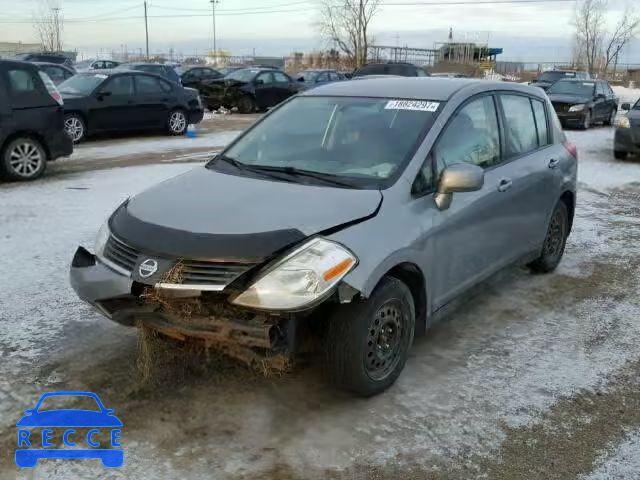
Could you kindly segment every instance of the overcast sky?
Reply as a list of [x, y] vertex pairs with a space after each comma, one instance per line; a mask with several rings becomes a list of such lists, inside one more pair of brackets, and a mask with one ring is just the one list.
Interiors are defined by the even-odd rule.
[[[507, 4], [479, 4], [488, 0], [467, 0], [475, 5], [415, 5], [415, 3], [452, 2], [456, 0], [383, 0], [382, 5], [372, 24], [372, 30], [377, 43], [431, 48], [435, 41], [446, 41], [448, 28], [453, 27], [456, 40], [488, 41], [492, 46], [504, 47], [503, 59], [535, 61], [560, 60], [570, 54], [571, 22], [576, 1], [556, 1], [544, 3]], [[0, 41], [37, 41], [30, 19], [46, 1], [59, 2], [64, 19], [64, 46], [90, 55], [101, 50], [120, 50], [125, 43], [129, 51], [144, 47], [143, 0], [0, 0]], [[295, 50], [307, 51], [325, 47], [317, 28], [319, 0], [220, 0], [216, 7], [217, 46], [238, 55], [252, 54], [253, 48], [258, 55], [285, 55]], [[148, 0], [150, 51], [166, 51], [171, 47], [184, 53], [203, 53], [210, 48], [212, 33], [211, 3], [207, 0]], [[624, 8], [625, 0], [609, 0], [611, 20], [618, 17]], [[623, 62], [640, 62], [638, 43], [626, 50]]]

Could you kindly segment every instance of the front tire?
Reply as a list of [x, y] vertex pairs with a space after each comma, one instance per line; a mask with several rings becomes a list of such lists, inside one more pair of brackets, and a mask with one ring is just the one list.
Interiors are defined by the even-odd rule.
[[569, 217], [567, 205], [563, 201], [559, 201], [552, 214], [540, 257], [539, 257], [528, 265], [531, 271], [535, 273], [550, 273], [556, 269], [562, 258], [566, 244], [569, 230]]
[[415, 311], [414, 302], [409, 288], [398, 278], [384, 276], [368, 300], [354, 301], [350, 304], [338, 306], [330, 319], [326, 340], [326, 348], [329, 374], [333, 383], [344, 389], [365, 397], [373, 396], [382, 392], [394, 383], [403, 369], [413, 340], [415, 327]]
[[238, 111], [241, 113], [246, 114], [255, 112], [256, 108], [255, 101], [250, 96], [246, 95], [238, 99], [237, 103]]
[[11, 141], [2, 152], [0, 167], [0, 173], [9, 180], [20, 181], [28, 181], [33, 180], [41, 176], [46, 168], [47, 157], [45, 151], [40, 142], [33, 138], [29, 137], [20, 137]]
[[617, 109], [615, 108], [613, 109], [612, 109], [608, 118], [608, 119], [603, 122], [605, 126], [610, 126], [614, 124], [615, 122], [615, 118], [617, 114]]
[[616, 151], [618, 150], [614, 151], [614, 155], [615, 159], [620, 160], [624, 160], [627, 158], [628, 154], [628, 152], [624, 151]]
[[67, 134], [72, 140], [75, 145], [80, 142], [86, 137], [86, 125], [83, 118], [79, 114], [73, 113], [65, 115], [64, 126], [65, 124], [65, 130]]
[[167, 129], [169, 134], [177, 136], [179, 135], [183, 135], [187, 132], [188, 122], [187, 117], [184, 111], [180, 109], [175, 109], [170, 112], [167, 119]]

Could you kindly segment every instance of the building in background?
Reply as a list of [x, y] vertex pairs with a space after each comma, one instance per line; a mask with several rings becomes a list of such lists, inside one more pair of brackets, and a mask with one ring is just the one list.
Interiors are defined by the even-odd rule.
[[18, 54], [25, 53], [40, 52], [42, 49], [42, 45], [38, 43], [7, 42], [0, 42], [0, 58], [5, 58], [12, 57]]

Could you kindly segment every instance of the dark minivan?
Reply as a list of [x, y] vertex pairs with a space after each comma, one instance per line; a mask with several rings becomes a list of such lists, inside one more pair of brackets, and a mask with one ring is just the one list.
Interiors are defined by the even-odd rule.
[[0, 60], [0, 173], [5, 179], [22, 181], [32, 180], [43, 174], [47, 161], [70, 155], [73, 150], [72, 142], [65, 132], [62, 99], [51, 79], [35, 65], [23, 61]]

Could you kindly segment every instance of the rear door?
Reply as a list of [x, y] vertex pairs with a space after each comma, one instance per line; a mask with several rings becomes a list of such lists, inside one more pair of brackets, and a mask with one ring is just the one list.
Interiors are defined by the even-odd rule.
[[259, 108], [268, 108], [278, 103], [276, 91], [277, 88], [274, 84], [274, 79], [273, 72], [265, 71], [258, 74], [254, 82], [255, 94], [256, 102]]
[[92, 130], [127, 130], [136, 127], [137, 119], [136, 111], [137, 107], [135, 100], [133, 78], [131, 74], [120, 74], [107, 79], [98, 89], [91, 100], [92, 104], [89, 114], [89, 122]]
[[505, 143], [505, 162], [498, 170], [497, 184], [508, 184], [503, 193], [504, 209], [508, 232], [510, 261], [538, 250], [542, 244], [546, 234], [549, 215], [560, 197], [562, 184], [561, 163], [566, 157], [567, 153], [562, 145], [553, 143], [551, 136], [551, 120], [546, 109], [546, 103], [539, 99], [521, 95], [504, 93], [499, 96], [501, 105]]
[[135, 98], [137, 106], [136, 111], [136, 117], [141, 128], [159, 128], [165, 125], [171, 103], [174, 96], [171, 85], [169, 85], [167, 81], [152, 75], [135, 74], [135, 85], [136, 93]]

